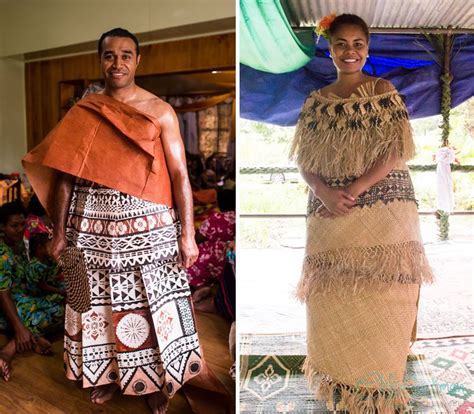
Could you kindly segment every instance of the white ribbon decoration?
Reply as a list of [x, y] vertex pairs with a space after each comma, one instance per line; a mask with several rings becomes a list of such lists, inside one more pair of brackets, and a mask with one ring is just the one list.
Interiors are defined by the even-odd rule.
[[438, 151], [436, 155], [437, 167], [436, 171], [437, 179], [437, 203], [438, 209], [449, 213], [453, 211], [454, 207], [453, 183], [450, 164], [455, 161], [455, 153], [453, 149], [448, 147], [441, 147]]

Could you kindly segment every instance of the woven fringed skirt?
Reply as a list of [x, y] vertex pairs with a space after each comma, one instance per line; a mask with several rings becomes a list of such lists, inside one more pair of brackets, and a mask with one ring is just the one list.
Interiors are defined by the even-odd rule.
[[[359, 197], [356, 205], [348, 216], [331, 219], [322, 218], [315, 214], [321, 203], [311, 195], [308, 208], [306, 256], [297, 296], [307, 304], [307, 341], [308, 353], [305, 365], [305, 373], [318, 398], [325, 400], [329, 409], [347, 410], [350, 414], [387, 414], [409, 410], [409, 395], [403, 383], [410, 342], [413, 338], [420, 283], [432, 281], [432, 273], [426, 258], [420, 234], [417, 209], [408, 171], [394, 171]], [[327, 184], [334, 187], [348, 185], [347, 180], [328, 180]]]
[[307, 357], [304, 370], [311, 385], [315, 389], [317, 398], [327, 401], [328, 408], [363, 414], [393, 414], [397, 408], [403, 413], [409, 403], [409, 397], [404, 385], [404, 377], [412, 332], [416, 317], [419, 285], [415, 284], [396, 285], [388, 289], [368, 288], [357, 295], [342, 295], [337, 293], [323, 294], [314, 293], [307, 304]]
[[171, 396], [189, 379], [201, 371], [201, 353], [186, 274], [177, 264], [179, 226], [173, 210], [166, 206], [155, 204], [81, 179], [76, 181], [70, 206], [67, 227], [68, 243], [83, 249], [88, 270], [92, 309], [82, 315], [66, 306], [64, 359], [67, 378], [74, 380], [80, 380], [85, 388], [113, 383], [118, 384], [123, 394], [142, 395], [164, 390]]

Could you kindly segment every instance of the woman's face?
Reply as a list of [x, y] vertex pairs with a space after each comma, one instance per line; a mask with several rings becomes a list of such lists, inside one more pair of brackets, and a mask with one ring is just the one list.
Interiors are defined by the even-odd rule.
[[21, 214], [15, 214], [10, 216], [7, 222], [3, 227], [4, 235], [5, 242], [10, 245], [15, 244], [21, 241], [23, 237], [25, 229], [25, 217]]
[[368, 41], [365, 34], [358, 25], [344, 25], [339, 28], [339, 30], [330, 37], [330, 50], [333, 62], [339, 72], [344, 73], [353, 73], [362, 70], [368, 55]]

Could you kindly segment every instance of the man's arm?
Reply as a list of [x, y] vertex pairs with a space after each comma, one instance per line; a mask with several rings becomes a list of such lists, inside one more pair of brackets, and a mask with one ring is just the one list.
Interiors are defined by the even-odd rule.
[[176, 203], [182, 227], [182, 233], [179, 240], [180, 256], [181, 265], [188, 269], [196, 260], [198, 256], [198, 249], [195, 240], [195, 234], [193, 218], [193, 209], [192, 192], [188, 176], [183, 142], [180, 133], [178, 119], [173, 109], [167, 104], [166, 108], [160, 117], [161, 131], [161, 137], [167, 165], [172, 184], [173, 192], [173, 196]]
[[53, 259], [57, 261], [62, 251], [66, 246], [66, 237], [65, 233], [68, 211], [75, 177], [65, 173], [58, 172], [56, 181], [55, 192], [52, 215], [51, 219], [53, 224], [53, 238], [49, 247], [49, 254]]

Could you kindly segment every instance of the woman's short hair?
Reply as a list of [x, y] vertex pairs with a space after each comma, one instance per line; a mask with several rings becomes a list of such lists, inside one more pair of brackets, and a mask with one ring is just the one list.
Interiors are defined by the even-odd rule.
[[369, 30], [368, 26], [364, 20], [358, 16], [353, 14], [341, 14], [336, 17], [329, 27], [329, 31], [330, 37], [334, 36], [337, 32], [342, 26], [349, 25], [358, 26], [362, 30], [366, 37], [368, 42], [370, 36], [369, 34]]
[[25, 210], [21, 203], [19, 201], [15, 201], [15, 202], [6, 203], [0, 207], [0, 224], [6, 225], [11, 217], [15, 215], [21, 215], [25, 216]]

